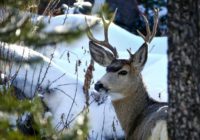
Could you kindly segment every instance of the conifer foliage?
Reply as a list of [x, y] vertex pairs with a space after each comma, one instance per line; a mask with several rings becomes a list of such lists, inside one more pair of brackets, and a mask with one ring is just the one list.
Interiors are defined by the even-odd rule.
[[[87, 138], [88, 130], [87, 121], [88, 123], [87, 114], [82, 116], [82, 121], [77, 123], [73, 129], [60, 132], [56, 132], [51, 123], [51, 117], [45, 117], [43, 104], [42, 103], [40, 97], [35, 97], [32, 99], [18, 99], [16, 89], [10, 85], [9, 81], [3, 73], [5, 69], [2, 64], [0, 67], [0, 139], [13, 139], [17, 140], [30, 139], [69, 139], [69, 140], [73, 139], [82, 140]], [[45, 25], [41, 22], [33, 22], [34, 17], [36, 16], [39, 0], [31, 0], [27, 1], [21, 0], [0, 0], [0, 45], [5, 44], [18, 44], [33, 48], [45, 46], [67, 41], [70, 41], [74, 39], [83, 32], [79, 29], [69, 30], [65, 32], [44, 32]], [[1, 55], [0, 57], [0, 61], [5, 61]]]

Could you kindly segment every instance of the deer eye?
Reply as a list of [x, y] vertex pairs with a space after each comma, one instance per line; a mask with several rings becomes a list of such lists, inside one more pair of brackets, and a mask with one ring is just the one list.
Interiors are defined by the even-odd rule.
[[126, 75], [128, 72], [124, 70], [121, 71], [117, 74], [122, 75]]

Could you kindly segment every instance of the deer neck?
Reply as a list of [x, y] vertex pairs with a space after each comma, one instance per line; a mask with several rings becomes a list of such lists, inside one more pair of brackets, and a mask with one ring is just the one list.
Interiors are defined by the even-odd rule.
[[118, 118], [120, 122], [122, 127], [124, 130], [126, 134], [126, 136], [130, 134], [131, 132], [129, 131], [135, 131], [133, 130], [134, 128], [132, 127], [136, 127], [137, 123], [136, 119], [137, 119], [138, 116], [142, 114], [142, 113], [148, 105], [150, 100], [148, 96], [147, 92], [144, 86], [143, 81], [138, 87], [138, 88], [134, 90], [133, 89], [131, 95], [129, 92], [129, 96], [123, 98], [118, 100], [112, 101], [114, 107]]

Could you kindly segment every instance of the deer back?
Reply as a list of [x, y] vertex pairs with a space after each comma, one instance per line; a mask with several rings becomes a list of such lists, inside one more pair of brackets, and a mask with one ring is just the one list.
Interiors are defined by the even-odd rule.
[[128, 134], [127, 138], [131, 140], [135, 139], [138, 140], [166, 140], [168, 139], [167, 134], [166, 120], [167, 118], [167, 111], [168, 107], [167, 104], [163, 103], [155, 103], [149, 106], [142, 112], [137, 121], [137, 125], [131, 127], [132, 131], [130, 134]]

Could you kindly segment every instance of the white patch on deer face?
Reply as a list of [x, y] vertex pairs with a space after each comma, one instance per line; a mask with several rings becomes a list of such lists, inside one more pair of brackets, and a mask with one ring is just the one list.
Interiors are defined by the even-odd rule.
[[123, 99], [125, 96], [120, 93], [110, 92], [112, 93], [109, 93], [110, 98], [111, 96], [111, 101], [115, 101], [118, 100]]

